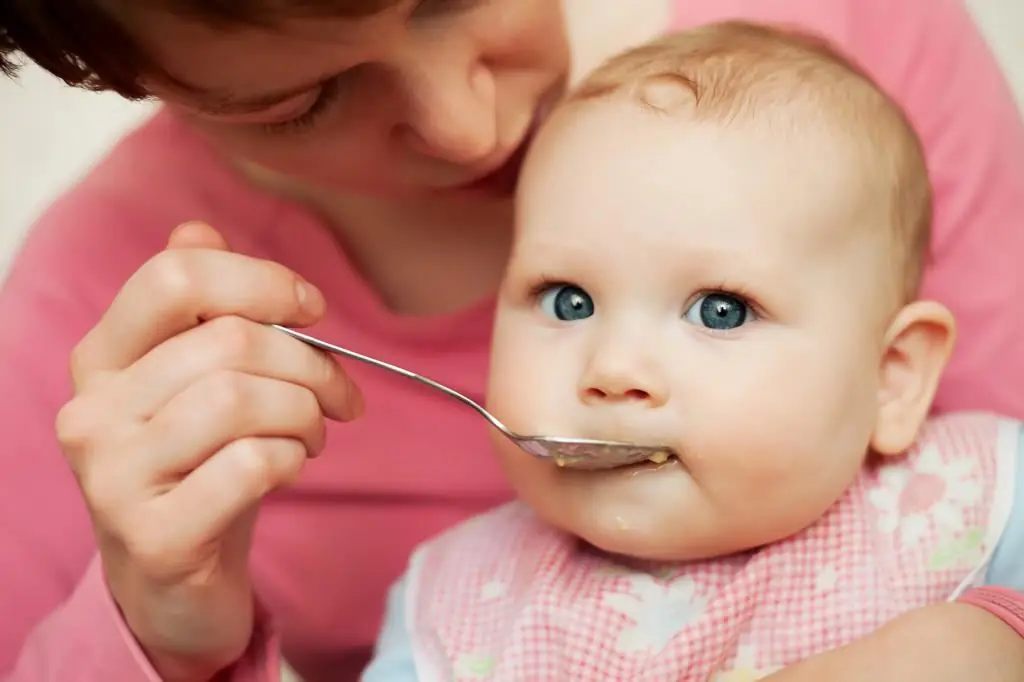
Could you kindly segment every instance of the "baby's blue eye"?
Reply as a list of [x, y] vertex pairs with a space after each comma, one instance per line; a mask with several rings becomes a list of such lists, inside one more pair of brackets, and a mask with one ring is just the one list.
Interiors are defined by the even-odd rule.
[[697, 324], [716, 331], [729, 331], [740, 327], [754, 317], [753, 312], [748, 304], [740, 297], [722, 292], [713, 292], [701, 296], [685, 313], [685, 319], [693, 324]]
[[594, 313], [594, 304], [589, 294], [580, 287], [573, 285], [555, 285], [547, 289], [541, 294], [539, 303], [543, 313], [562, 321], [576, 321], [591, 317]]

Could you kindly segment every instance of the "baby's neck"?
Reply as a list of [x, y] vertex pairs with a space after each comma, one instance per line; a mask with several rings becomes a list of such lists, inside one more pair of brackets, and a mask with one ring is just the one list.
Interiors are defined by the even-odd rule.
[[677, 576], [682, 569], [698, 564], [717, 561], [725, 558], [741, 560], [754, 554], [756, 549], [732, 554], [727, 557], [715, 557], [694, 561], [671, 561], [644, 559], [607, 552], [593, 546], [581, 539], [577, 539], [578, 543], [577, 551], [583, 556], [590, 557], [607, 564], [612, 571], [620, 570], [627, 573], [648, 575], [656, 579], [671, 579]]

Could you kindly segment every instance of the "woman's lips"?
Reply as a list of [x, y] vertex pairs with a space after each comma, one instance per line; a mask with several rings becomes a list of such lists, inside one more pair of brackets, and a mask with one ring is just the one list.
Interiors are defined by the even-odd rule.
[[476, 192], [504, 196], [511, 195], [515, 190], [524, 160], [533, 136], [531, 131], [524, 138], [519, 146], [501, 166], [482, 177], [458, 188], [463, 191]]
[[449, 190], [458, 193], [464, 192], [488, 194], [495, 196], [509, 196], [514, 193], [524, 161], [530, 146], [540, 126], [561, 99], [565, 91], [565, 82], [559, 81], [547, 89], [540, 98], [533, 113], [533, 116], [518, 146], [499, 167], [474, 180], [454, 187]]
[[537, 109], [530, 124], [518, 146], [500, 166], [481, 177], [455, 188], [455, 191], [464, 191], [489, 194], [497, 196], [508, 196], [514, 193], [523, 164], [531, 143], [541, 123], [548, 112], [550, 105], [546, 100]]

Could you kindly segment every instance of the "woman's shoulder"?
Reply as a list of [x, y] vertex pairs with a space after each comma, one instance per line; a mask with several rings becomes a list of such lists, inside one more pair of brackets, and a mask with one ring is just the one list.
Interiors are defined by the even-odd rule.
[[907, 67], [920, 68], [920, 57], [945, 59], [949, 56], [931, 48], [941, 44], [948, 47], [950, 42], [975, 42], [979, 39], [974, 24], [962, 0], [788, 0], [669, 0], [674, 4], [675, 29], [733, 19], [784, 25], [819, 33], [862, 64], [877, 77], [878, 72], [904, 72]]
[[[88, 234], [90, 240], [118, 237], [118, 241], [155, 231], [161, 242], [178, 223], [194, 219], [214, 220], [218, 213], [243, 212], [256, 192], [243, 184], [197, 134], [166, 112], [162, 111], [128, 134], [94, 165], [90, 172], [63, 193], [41, 216], [32, 230], [53, 230], [78, 234], [83, 241]], [[124, 231], [130, 225], [130, 235]]]
[[[977, 72], [984, 86], [1005, 91], [1004, 79], [964, 0], [777, 0], [671, 0], [675, 7], [676, 27], [684, 27], [731, 19], [738, 19], [784, 25], [819, 33], [861, 66], [892, 96], [908, 109], [915, 109], [922, 99], [929, 99], [941, 91], [950, 74]], [[1004, 100], [1006, 92], [998, 92], [992, 96]]]
[[30, 227], [14, 261], [5, 288], [9, 288], [28, 273], [46, 272], [68, 281], [81, 280], [98, 285], [105, 279], [117, 286], [165, 245], [170, 233], [181, 222], [205, 219], [229, 236], [251, 224], [250, 218], [265, 217], [266, 211], [259, 204], [270, 200], [239, 181], [203, 140], [175, 118], [162, 111], [125, 136], [78, 181], [57, 198]]

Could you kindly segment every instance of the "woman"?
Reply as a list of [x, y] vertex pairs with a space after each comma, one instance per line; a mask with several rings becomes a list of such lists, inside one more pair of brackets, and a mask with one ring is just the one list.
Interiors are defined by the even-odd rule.
[[[23, 53], [72, 83], [162, 99], [166, 111], [130, 138], [36, 224], [0, 298], [0, 386], [19, 393], [0, 418], [7, 445], [0, 463], [0, 604], [0, 673], [7, 682], [276, 679], [278, 632], [289, 658], [308, 681], [355, 679], [374, 639], [388, 583], [399, 574], [414, 543], [509, 496], [486, 450], [486, 427], [475, 415], [366, 367], [340, 367], [260, 323], [311, 325], [324, 336], [413, 368], [474, 394], [482, 391], [492, 300], [509, 244], [511, 190], [530, 131], [572, 78], [606, 56], [669, 27], [733, 17], [794, 22], [823, 32], [854, 55], [906, 108], [927, 145], [937, 197], [934, 256], [925, 289], [958, 313], [962, 342], [938, 401], [939, 409], [986, 408], [1024, 417], [1024, 362], [1016, 351], [1024, 337], [1023, 286], [1013, 254], [1024, 209], [1024, 132], [999, 71], [958, 0], [777, 0], [607, 0], [335, 0], [328, 2], [164, 0], [139, 3], [23, 1], [0, 8], [0, 50]], [[1024, 642], [987, 610], [951, 604], [917, 612], [858, 644], [785, 671], [788, 680], [961, 680], [985, 665], [1019, 679]]]

